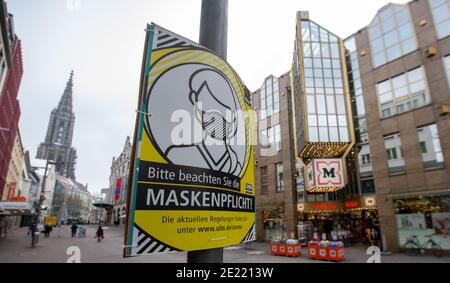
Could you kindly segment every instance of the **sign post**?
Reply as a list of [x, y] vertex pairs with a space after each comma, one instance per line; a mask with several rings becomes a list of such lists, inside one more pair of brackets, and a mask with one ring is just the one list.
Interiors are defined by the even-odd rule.
[[[227, 56], [227, 41], [228, 19], [228, 0], [202, 0], [202, 4], [200, 28], [200, 33], [199, 44], [214, 51], [221, 57], [226, 60]], [[223, 248], [218, 249], [214, 249], [198, 251], [187, 252], [187, 263], [223, 263]]]
[[236, 73], [223, 57], [206, 48], [152, 23], [148, 28], [141, 83], [141, 88], [133, 148], [128, 195], [128, 214], [124, 252], [125, 257], [149, 254], [188, 251], [188, 262], [223, 262], [222, 247], [255, 241], [255, 212], [253, 116], [249, 92]]

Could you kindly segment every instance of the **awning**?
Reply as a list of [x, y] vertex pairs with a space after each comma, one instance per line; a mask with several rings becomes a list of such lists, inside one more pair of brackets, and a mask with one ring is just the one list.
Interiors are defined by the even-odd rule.
[[108, 208], [112, 208], [113, 206], [112, 204], [104, 203], [95, 203], [92, 205], [98, 208], [103, 208], [107, 209]]
[[8, 202], [0, 201], [0, 215], [7, 216], [31, 215], [32, 214], [33, 204], [32, 202]]

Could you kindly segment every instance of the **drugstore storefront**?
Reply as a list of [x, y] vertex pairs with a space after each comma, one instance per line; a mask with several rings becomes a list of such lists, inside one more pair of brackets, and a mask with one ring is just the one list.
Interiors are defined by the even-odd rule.
[[379, 238], [379, 225], [377, 208], [374, 201], [375, 197], [361, 197], [363, 198], [346, 201], [322, 202], [311, 202], [298, 205], [298, 231], [299, 239], [303, 242], [307, 242], [315, 237], [322, 239], [343, 241], [347, 245], [351, 245], [357, 243], [362, 243], [369, 244], [366, 228], [373, 229], [376, 231], [371, 237], [375, 239]]

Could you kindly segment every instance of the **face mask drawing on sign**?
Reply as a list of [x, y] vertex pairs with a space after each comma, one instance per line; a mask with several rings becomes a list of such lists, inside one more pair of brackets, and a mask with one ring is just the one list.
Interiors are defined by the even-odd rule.
[[[172, 98], [177, 100], [175, 104], [180, 105], [182, 109], [189, 111], [192, 121], [191, 133], [193, 137], [189, 143], [167, 145], [167, 148], [163, 144], [158, 143], [165, 157], [172, 163], [177, 165], [198, 167], [208, 169], [238, 176], [241, 174], [245, 157], [246, 142], [240, 143], [239, 137], [245, 137], [245, 124], [242, 116], [242, 112], [230, 82], [226, 79], [225, 75], [214, 69], [198, 65], [189, 67], [185, 65], [179, 68], [190, 68], [190, 76], [182, 79], [186, 82], [182, 97], [178, 89], [174, 92], [166, 92], [165, 95], [173, 96]], [[200, 135], [195, 135], [196, 127], [202, 131]], [[152, 131], [157, 136], [157, 128]], [[157, 117], [152, 115], [156, 122]]]

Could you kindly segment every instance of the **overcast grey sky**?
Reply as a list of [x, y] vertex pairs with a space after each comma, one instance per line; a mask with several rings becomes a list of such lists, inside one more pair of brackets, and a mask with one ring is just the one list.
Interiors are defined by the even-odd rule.
[[[50, 112], [57, 104], [65, 87], [71, 69], [75, 70], [74, 87], [74, 108], [76, 119], [73, 145], [78, 151], [77, 178], [80, 183], [88, 183], [90, 192], [98, 192], [102, 188], [108, 187], [112, 157], [120, 154], [127, 135], [133, 135], [135, 114], [146, 23], [153, 22], [197, 42], [199, 29], [201, 0], [80, 0], [80, 9], [72, 9], [74, 0], [7, 0], [9, 11], [14, 14], [16, 31], [23, 42], [25, 72], [19, 95], [22, 112], [20, 127], [24, 146], [34, 158], [38, 144], [44, 140]], [[369, 23], [378, 10], [389, 2], [385, 0], [271, 0], [229, 0], [229, 23], [228, 60], [233, 67], [252, 91], [260, 87], [264, 79], [271, 74], [278, 76], [289, 70], [292, 59], [296, 10], [308, 10], [313, 20], [341, 37], [347, 37]], [[399, 0], [394, 3], [405, 3], [409, 1]]]

